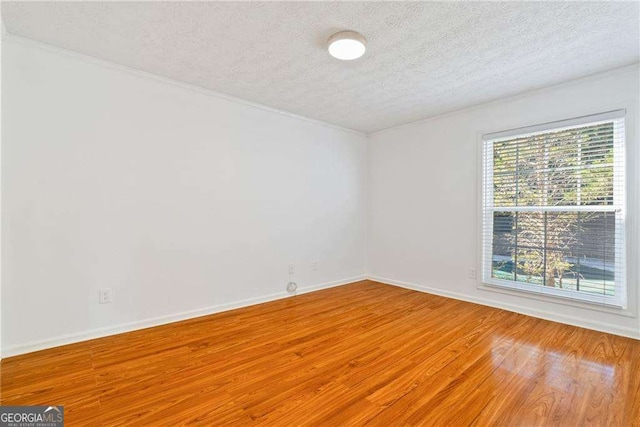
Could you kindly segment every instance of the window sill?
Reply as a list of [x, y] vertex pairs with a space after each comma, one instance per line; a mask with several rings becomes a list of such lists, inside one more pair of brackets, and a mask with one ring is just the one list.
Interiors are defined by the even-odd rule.
[[491, 283], [479, 282], [477, 288], [481, 290], [519, 297], [521, 298], [541, 301], [554, 304], [579, 308], [593, 311], [597, 311], [627, 317], [637, 317], [637, 313], [632, 311], [627, 307], [623, 307], [611, 305], [604, 305], [600, 303], [593, 302], [574, 299], [560, 296], [545, 294], [539, 292], [522, 289], [515, 289], [507, 286]]

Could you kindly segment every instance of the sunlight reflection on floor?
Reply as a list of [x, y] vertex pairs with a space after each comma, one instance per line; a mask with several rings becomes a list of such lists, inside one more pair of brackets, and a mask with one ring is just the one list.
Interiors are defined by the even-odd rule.
[[512, 374], [527, 378], [539, 377], [537, 381], [544, 377], [544, 383], [550, 386], [561, 387], [569, 381], [574, 381], [578, 374], [584, 379], [597, 379], [602, 385], [613, 386], [616, 372], [615, 366], [587, 359], [584, 355], [579, 355], [574, 352], [563, 352], [559, 349], [546, 350], [534, 344], [521, 342], [508, 337], [495, 337], [493, 348], [497, 349], [506, 345], [511, 349], [505, 353], [492, 350], [493, 366], [499, 370], [505, 370]]

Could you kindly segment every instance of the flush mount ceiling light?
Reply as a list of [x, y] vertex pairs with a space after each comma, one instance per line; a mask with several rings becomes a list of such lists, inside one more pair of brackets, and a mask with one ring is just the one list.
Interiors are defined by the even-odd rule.
[[328, 52], [334, 57], [341, 60], [351, 60], [359, 58], [365, 53], [366, 47], [366, 39], [360, 34], [354, 31], [341, 31], [330, 36], [328, 40]]

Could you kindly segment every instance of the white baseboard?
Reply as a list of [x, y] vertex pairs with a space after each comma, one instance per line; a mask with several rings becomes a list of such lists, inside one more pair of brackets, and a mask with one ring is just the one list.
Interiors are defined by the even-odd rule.
[[[4, 358], [60, 346], [133, 331], [190, 319], [240, 308], [281, 299], [293, 296], [285, 292], [280, 292], [271, 294], [203, 308], [189, 311], [147, 319], [114, 326], [94, 329], [77, 333], [68, 334], [44, 340], [9, 346], [2, 348], [2, 357]], [[296, 295], [298, 295], [348, 284], [365, 280], [365, 275], [299, 288]]]
[[497, 308], [530, 316], [542, 319], [613, 334], [640, 340], [640, 330], [632, 328], [623, 327], [607, 323], [583, 319], [551, 312], [534, 309], [514, 304], [502, 303], [487, 299], [474, 297], [454, 292], [445, 291], [440, 289], [376, 276], [367, 276], [368, 280], [445, 297]]

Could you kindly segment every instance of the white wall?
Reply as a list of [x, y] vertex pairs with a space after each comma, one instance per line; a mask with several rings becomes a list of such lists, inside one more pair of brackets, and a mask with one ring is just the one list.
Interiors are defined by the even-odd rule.
[[[638, 275], [638, 197], [630, 207], [630, 304], [626, 313], [601, 311], [487, 290], [466, 276], [468, 268], [479, 268], [479, 136], [485, 133], [621, 108], [629, 108], [630, 194], [637, 194], [640, 167], [637, 128], [639, 68], [634, 66], [374, 134], [370, 137], [270, 111], [127, 70], [9, 37], [2, 45], [2, 349], [5, 356], [286, 296], [288, 263], [298, 266], [294, 279], [305, 291], [361, 279], [365, 272], [376, 280], [640, 338]], [[113, 288], [114, 303], [99, 306], [96, 296], [100, 288]], [[310, 271], [313, 260], [321, 263], [319, 271]]]
[[[567, 83], [371, 135], [369, 149], [368, 272], [374, 279], [530, 314], [536, 316], [640, 338], [638, 275], [638, 230], [639, 154], [637, 127], [640, 72], [636, 65], [611, 72]], [[612, 310], [594, 311], [581, 304], [576, 306], [526, 298], [513, 293], [493, 291], [468, 278], [468, 268], [476, 268], [480, 276], [479, 228], [481, 215], [479, 199], [480, 138], [482, 134], [613, 110], [627, 107], [629, 207], [628, 228], [631, 251], [629, 255], [629, 308], [625, 311]]]
[[[2, 250], [2, 245], [0, 244], [0, 361], [3, 357], [2, 344], [2, 283], [2, 258], [1, 254]], [[1, 130], [2, 126], [2, 122], [0, 119], [0, 189], [2, 188], [1, 179], [1, 162], [2, 132]], [[0, 36], [3, 37], [7, 34], [4, 25], [4, 24], [0, 10]], [[2, 209], [0, 208], [0, 242], [2, 237]], [[2, 67], [0, 62], [0, 95], [2, 92]], [[2, 56], [2, 44], [0, 40], [0, 59]], [[1, 102], [0, 105], [0, 117], [2, 117], [2, 113]], [[2, 206], [1, 201], [2, 195], [0, 191], [0, 206]]]
[[[298, 267], [294, 279], [303, 290], [352, 281], [364, 275], [366, 136], [217, 97], [132, 72], [41, 47], [10, 37], [3, 45], [2, 248], [2, 343], [4, 356], [284, 296], [290, 261]], [[98, 305], [98, 289], [113, 288], [114, 303]], [[321, 263], [318, 271], [310, 270], [312, 260]]]

